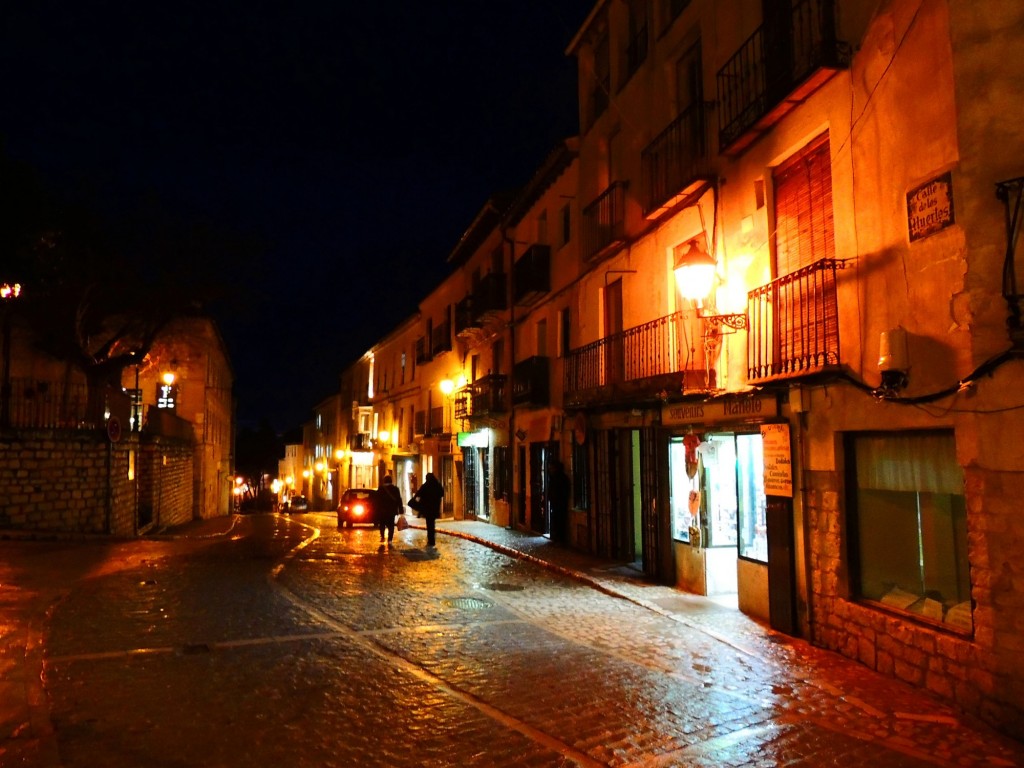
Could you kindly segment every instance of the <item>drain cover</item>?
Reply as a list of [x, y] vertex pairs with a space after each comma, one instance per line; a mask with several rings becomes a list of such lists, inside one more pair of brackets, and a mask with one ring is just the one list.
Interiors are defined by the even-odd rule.
[[524, 586], [498, 582], [487, 583], [481, 584], [481, 587], [490, 591], [500, 591], [507, 592], [522, 591], [526, 588]]
[[491, 603], [476, 598], [468, 597], [460, 597], [445, 600], [446, 604], [452, 607], [463, 610], [483, 610], [492, 607]]

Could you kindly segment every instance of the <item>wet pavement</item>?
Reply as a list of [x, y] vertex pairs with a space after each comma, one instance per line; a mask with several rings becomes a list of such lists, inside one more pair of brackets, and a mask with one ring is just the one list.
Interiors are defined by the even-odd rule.
[[922, 692], [760, 625], [727, 605], [645, 582], [627, 566], [586, 556], [532, 536], [479, 522], [440, 521], [437, 550], [426, 550], [423, 529], [401, 531], [390, 548], [371, 529], [337, 530], [330, 515], [308, 514], [291, 518], [265, 515], [210, 521], [134, 542], [0, 540], [0, 766], [246, 765], [513, 766], [1024, 766], [1024, 745], [993, 732]]

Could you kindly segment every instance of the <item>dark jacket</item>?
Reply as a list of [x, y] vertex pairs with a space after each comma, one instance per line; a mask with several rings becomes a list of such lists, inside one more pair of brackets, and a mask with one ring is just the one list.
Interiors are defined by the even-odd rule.
[[375, 522], [393, 522], [395, 517], [404, 511], [404, 504], [400, 492], [397, 487], [392, 484], [384, 484], [373, 492], [371, 500]]
[[441, 516], [441, 504], [444, 494], [443, 487], [432, 473], [428, 473], [427, 477], [423, 484], [410, 502], [410, 506], [417, 511], [419, 517], [436, 519]]

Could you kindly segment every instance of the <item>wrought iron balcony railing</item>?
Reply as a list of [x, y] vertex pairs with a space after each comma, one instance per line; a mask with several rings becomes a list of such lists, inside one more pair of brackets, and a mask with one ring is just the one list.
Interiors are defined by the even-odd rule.
[[475, 417], [507, 413], [508, 409], [507, 400], [507, 376], [503, 374], [488, 374], [472, 382], [468, 387], [471, 394], [471, 402], [468, 414], [470, 418]]
[[695, 358], [701, 344], [693, 338], [686, 312], [679, 311], [607, 337], [570, 351], [564, 359], [564, 388], [567, 404], [579, 404], [595, 398], [612, 399], [609, 393], [619, 391], [641, 397], [655, 395], [664, 390], [677, 394], [683, 387], [699, 380], [702, 388], [714, 386], [713, 372], [705, 374], [703, 360]]
[[582, 249], [584, 259], [592, 259], [624, 240], [625, 206], [625, 182], [618, 181], [610, 186], [583, 210], [582, 219]]
[[512, 375], [512, 401], [514, 405], [539, 406], [545, 406], [550, 404], [550, 359], [545, 356], [533, 356], [515, 364]]
[[373, 442], [370, 433], [350, 433], [348, 437], [348, 448], [352, 451], [369, 451], [373, 449]]
[[467, 296], [455, 305], [453, 321], [456, 336], [464, 336], [476, 329], [480, 327], [478, 322], [473, 318], [472, 303], [472, 296]]
[[686, 109], [644, 149], [641, 156], [642, 202], [644, 215], [650, 219], [656, 218], [692, 196], [699, 194], [714, 177], [708, 156], [708, 129], [707, 112], [703, 103], [697, 103]]
[[425, 337], [421, 337], [416, 340], [415, 347], [415, 359], [417, 363], [425, 363], [431, 361], [432, 357], [429, 340]]
[[550, 291], [551, 285], [551, 270], [550, 247], [542, 244], [534, 244], [517, 260], [513, 268], [513, 301], [518, 306], [528, 306], [533, 304]]
[[444, 352], [451, 351], [452, 345], [451, 323], [447, 320], [431, 330], [432, 337], [431, 344], [431, 355], [434, 356]]
[[835, 259], [823, 259], [748, 293], [748, 383], [762, 382], [773, 379], [789, 378], [821, 372], [840, 363], [840, 344], [836, 273], [845, 263]]
[[444, 420], [444, 406], [438, 406], [430, 408], [426, 436], [440, 436], [448, 433]]
[[736, 156], [826, 82], [838, 71], [849, 66], [850, 57], [849, 46], [837, 40], [834, 0], [793, 0], [791, 10], [768, 19], [753, 33], [717, 73], [717, 84], [719, 115], [719, 146], [722, 154]]
[[483, 322], [495, 313], [508, 309], [507, 276], [504, 272], [492, 272], [483, 277], [473, 293], [471, 306], [473, 320], [477, 322]]

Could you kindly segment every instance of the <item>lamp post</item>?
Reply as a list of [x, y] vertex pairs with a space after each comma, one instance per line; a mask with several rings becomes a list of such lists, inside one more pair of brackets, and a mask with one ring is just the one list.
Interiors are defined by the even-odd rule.
[[10, 409], [11, 387], [10, 363], [11, 353], [11, 316], [13, 309], [13, 300], [19, 298], [22, 292], [21, 285], [17, 283], [11, 284], [3, 283], [0, 287], [0, 303], [3, 309], [2, 344], [3, 368], [2, 384], [0, 384], [0, 427], [6, 428], [10, 426]]

